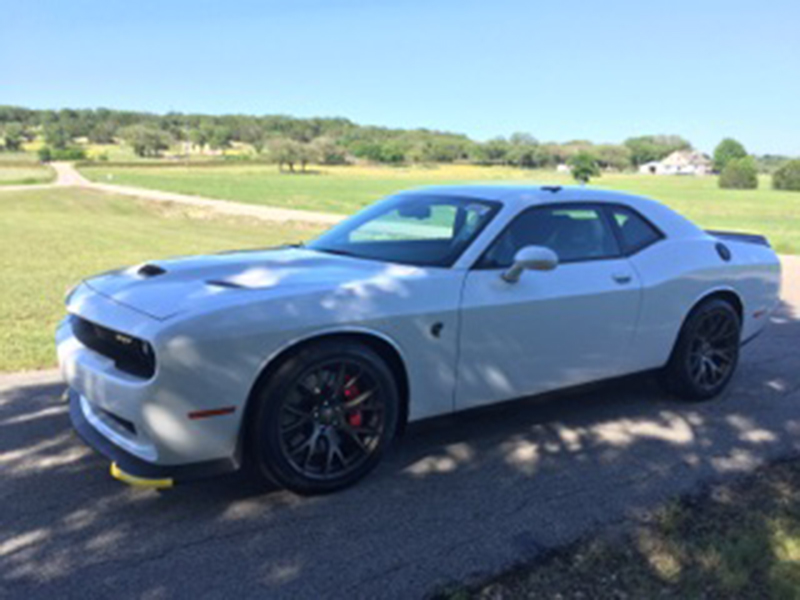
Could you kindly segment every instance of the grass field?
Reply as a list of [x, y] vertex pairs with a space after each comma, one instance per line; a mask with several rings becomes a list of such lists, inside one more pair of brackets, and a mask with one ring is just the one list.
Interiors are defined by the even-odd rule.
[[84, 277], [112, 268], [161, 257], [239, 248], [268, 246], [288, 241], [297, 241], [311, 237], [317, 231], [299, 226], [282, 226], [241, 219], [209, 218], [207, 213], [147, 203], [74, 188], [0, 193], [0, 223], [3, 233], [0, 237], [0, 342], [0, 372], [53, 366], [55, 362], [53, 335], [56, 324], [63, 315], [63, 297], [68, 288]]
[[719, 487], [698, 497], [676, 502], [654, 513], [646, 525], [615, 539], [586, 539], [535, 564], [522, 566], [491, 581], [470, 589], [452, 590], [438, 596], [450, 600], [508, 600], [520, 598], [549, 598], [576, 599], [607, 598], [778, 599], [795, 600], [800, 597], [800, 460], [767, 466], [737, 484]]
[[5, 185], [33, 184], [40, 183], [46, 183], [53, 180], [55, 176], [55, 172], [49, 166], [34, 164], [28, 164], [23, 161], [18, 163], [10, 162], [0, 162], [0, 186]]
[[[417, 186], [482, 181], [510, 181], [565, 184], [572, 183], [568, 175], [547, 171], [533, 171], [509, 168], [454, 165], [427, 168], [349, 167], [326, 167], [313, 174], [286, 174], [269, 165], [227, 165], [211, 167], [129, 167], [97, 166], [83, 167], [82, 171], [89, 179], [251, 203], [339, 213], [351, 213], [388, 193]], [[606, 174], [593, 185], [647, 195], [664, 202], [705, 227], [757, 232], [767, 234], [779, 252], [800, 254], [800, 193], [781, 192], [770, 189], [768, 179], [763, 177], [759, 191], [719, 190], [715, 177], [661, 177], [630, 174]]]

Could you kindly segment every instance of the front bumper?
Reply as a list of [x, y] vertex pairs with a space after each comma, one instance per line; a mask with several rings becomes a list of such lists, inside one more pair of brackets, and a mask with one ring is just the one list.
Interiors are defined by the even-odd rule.
[[153, 487], [170, 487], [175, 484], [217, 476], [235, 471], [239, 468], [238, 451], [235, 457], [177, 465], [159, 465], [145, 461], [120, 447], [99, 432], [89, 421], [82, 405], [80, 393], [70, 387], [68, 391], [69, 412], [72, 426], [85, 443], [112, 462], [111, 472], [114, 477], [129, 484]]

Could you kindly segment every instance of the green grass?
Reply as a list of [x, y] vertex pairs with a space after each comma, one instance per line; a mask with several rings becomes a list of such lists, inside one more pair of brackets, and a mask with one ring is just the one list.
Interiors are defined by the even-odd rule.
[[63, 297], [68, 288], [84, 277], [112, 268], [170, 256], [270, 245], [310, 238], [317, 230], [296, 226], [284, 226], [242, 219], [210, 217], [207, 212], [149, 203], [73, 188], [61, 189], [0, 192], [0, 293], [0, 372], [47, 367], [55, 365], [53, 335], [56, 324], [64, 314]]
[[[317, 173], [304, 175], [279, 173], [276, 167], [268, 165], [239, 165], [207, 167], [118, 167], [102, 166], [83, 167], [82, 171], [89, 179], [258, 204], [339, 213], [352, 213], [386, 194], [416, 186], [481, 181], [534, 181], [542, 183], [572, 183], [568, 175], [547, 171], [532, 171], [509, 168], [456, 165], [427, 168], [350, 167], [324, 168]], [[646, 176], [631, 174], [607, 174], [594, 182], [598, 187], [618, 189], [648, 196], [664, 202], [706, 228], [721, 228], [766, 234], [780, 252], [800, 254], [800, 193], [770, 190], [768, 178], [762, 178], [759, 191], [719, 190], [715, 177], [688, 177]]]
[[38, 164], [39, 160], [38, 155], [34, 152], [19, 151], [17, 152], [0, 152], [0, 164], [4, 165], [9, 163], [16, 164]]
[[[55, 176], [54, 170], [48, 166], [35, 164], [27, 164], [21, 160], [18, 162], [0, 162], [0, 186], [5, 185], [12, 185], [46, 183], [52, 181]], [[1, 154], [0, 159], [5, 158]]]
[[741, 482], [716, 488], [711, 493], [675, 502], [655, 512], [649, 522], [621, 536], [589, 538], [529, 565], [523, 565], [488, 582], [469, 588], [450, 590], [439, 595], [450, 600], [500, 600], [516, 598], [561, 598], [565, 600], [596, 598], [753, 598], [800, 599], [800, 460], [765, 467]]

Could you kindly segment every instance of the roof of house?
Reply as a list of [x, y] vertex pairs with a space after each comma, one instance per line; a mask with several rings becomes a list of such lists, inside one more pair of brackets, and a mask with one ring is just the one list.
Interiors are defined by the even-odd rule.
[[663, 165], [683, 167], [688, 166], [703, 166], [707, 167], [711, 165], [711, 161], [709, 157], [699, 151], [691, 150], [679, 150], [672, 153], [661, 161], [662, 166]]

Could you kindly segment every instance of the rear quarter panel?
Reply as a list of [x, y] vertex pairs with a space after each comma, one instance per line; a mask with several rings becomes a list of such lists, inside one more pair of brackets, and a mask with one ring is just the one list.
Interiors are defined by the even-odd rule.
[[638, 370], [657, 368], [666, 364], [686, 316], [702, 299], [715, 292], [724, 291], [734, 292], [743, 303], [743, 318], [742, 341], [747, 340], [762, 330], [778, 303], [780, 284], [780, 263], [774, 252], [769, 247], [741, 242], [725, 241], [732, 254], [730, 261], [723, 261], [716, 248], [718, 240], [710, 236], [701, 235], [690, 239], [667, 239], [659, 242], [629, 259], [641, 278], [643, 292], [637, 331], [633, 346], [634, 368]]

